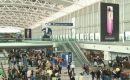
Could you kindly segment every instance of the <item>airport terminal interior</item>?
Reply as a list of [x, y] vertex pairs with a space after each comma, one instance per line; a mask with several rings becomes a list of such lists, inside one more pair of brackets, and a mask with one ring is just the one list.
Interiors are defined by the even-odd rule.
[[130, 80], [130, 27], [130, 0], [0, 0], [0, 80]]

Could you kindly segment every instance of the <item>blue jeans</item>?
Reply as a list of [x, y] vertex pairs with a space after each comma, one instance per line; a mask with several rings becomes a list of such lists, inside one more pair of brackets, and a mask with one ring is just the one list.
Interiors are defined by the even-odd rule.
[[121, 80], [130, 80], [126, 78], [127, 77], [121, 76]]
[[110, 76], [104, 75], [104, 79], [102, 80], [112, 80], [112, 78]]

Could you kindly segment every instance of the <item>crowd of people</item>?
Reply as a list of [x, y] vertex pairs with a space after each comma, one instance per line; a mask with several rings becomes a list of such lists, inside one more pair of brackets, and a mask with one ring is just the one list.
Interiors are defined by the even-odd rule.
[[62, 68], [63, 67], [59, 64], [53, 64], [51, 61], [51, 57], [49, 56], [44, 55], [45, 53], [44, 51], [28, 50], [29, 51], [21, 50], [17, 50], [15, 51], [11, 51], [9, 55], [9, 63], [10, 65], [8, 69], [8, 80], [51, 80], [55, 79], [60, 80], [60, 76]]
[[[128, 64], [130, 64], [129, 62], [129, 58], [127, 56], [125, 57], [116, 56], [116, 59], [112, 61], [114, 62], [109, 66], [116, 67], [118, 67], [116, 66], [123, 68], [128, 68], [127, 65]], [[129, 67], [130, 67], [130, 66], [129, 65]]]
[[130, 72], [128, 68], [129, 67], [124, 67], [128, 64], [125, 62], [129, 62], [129, 58], [127, 57], [120, 57], [118, 56], [114, 59], [116, 60], [111, 61], [110, 60], [108, 64], [104, 64], [103, 60], [99, 57], [97, 56], [98, 57], [94, 58], [94, 62], [93, 67], [94, 65], [93, 69], [89, 70], [90, 69], [89, 67], [85, 67], [83, 68], [85, 72], [88, 71], [86, 72], [90, 71], [90, 72], [92, 79], [93, 80], [129, 80], [130, 78]]
[[[2, 79], [5, 80], [62, 80], [61, 78], [62, 70], [64, 59], [60, 56], [56, 54], [52, 54], [46, 53], [47, 52], [43, 50], [31, 49], [16, 49], [18, 50], [13, 50], [9, 51], [9, 52], [8, 58], [9, 57], [8, 63], [9, 61], [8, 74], [8, 79]], [[69, 80], [90, 80], [90, 79], [94, 80], [129, 80], [129, 72], [126, 71], [129, 71], [124, 68], [125, 67], [120, 67], [120, 65], [119, 65], [115, 67], [106, 67], [103, 61], [100, 57], [96, 57], [95, 59], [94, 57], [94, 62], [98, 62], [97, 63], [95, 67], [95, 63], [92, 65], [85, 64], [82, 66], [82, 70], [79, 77], [77, 79], [76, 77], [77, 73], [75, 73], [75, 64], [72, 62], [67, 64], [66, 69], [68, 69], [67, 73], [69, 78]], [[129, 61], [128, 57], [121, 57], [117, 56], [116, 58], [116, 62], [119, 64], [124, 61]], [[91, 74], [91, 78], [89, 79], [87, 78], [84, 76], [90, 76]], [[105, 66], [103, 66], [98, 66], [102, 64]]]
[[126, 73], [125, 70], [119, 68], [113, 69], [105, 68], [100, 69], [92, 70], [90, 74], [91, 74], [92, 78], [92, 80], [129, 80], [129, 73]]
[[99, 66], [104, 67], [105, 65], [103, 59], [98, 56], [94, 58], [93, 59], [93, 65], [95, 66]]

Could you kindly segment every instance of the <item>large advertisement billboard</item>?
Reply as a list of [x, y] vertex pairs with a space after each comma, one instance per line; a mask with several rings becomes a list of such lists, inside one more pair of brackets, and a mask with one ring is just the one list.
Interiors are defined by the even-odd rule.
[[119, 41], [119, 4], [105, 3], [101, 3], [101, 41]]
[[42, 29], [43, 35], [42, 39], [43, 38], [50, 38], [52, 35], [52, 29], [48, 27], [46, 27]]
[[31, 39], [32, 37], [32, 33], [31, 29], [25, 29], [25, 39]]

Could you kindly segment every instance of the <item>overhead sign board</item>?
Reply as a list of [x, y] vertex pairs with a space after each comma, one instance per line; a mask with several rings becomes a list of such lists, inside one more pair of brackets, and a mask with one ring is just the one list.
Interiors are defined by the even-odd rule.
[[73, 26], [73, 23], [47, 23], [44, 25], [51, 26]]

